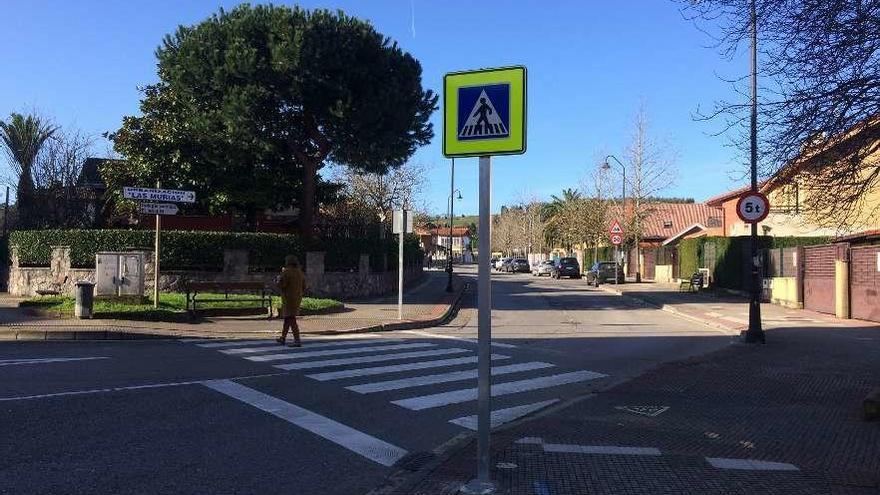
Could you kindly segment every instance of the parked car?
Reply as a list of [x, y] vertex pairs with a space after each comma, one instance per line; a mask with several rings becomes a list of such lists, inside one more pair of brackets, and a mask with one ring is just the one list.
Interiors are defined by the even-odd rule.
[[489, 263], [490, 269], [494, 269], [499, 259], [500, 258], [493, 258], [495, 257], [491, 258]]
[[585, 275], [587, 282], [591, 285], [598, 287], [600, 283], [605, 283], [609, 280], [613, 282], [617, 277], [617, 283], [624, 283], [625, 279], [623, 268], [620, 264], [613, 261], [603, 261], [595, 263]]
[[506, 268], [513, 259], [514, 258], [508, 257], [504, 258], [501, 258], [496, 264], [496, 270], [499, 271], [506, 271]]
[[552, 260], [546, 260], [544, 261], [536, 262], [532, 268], [532, 276], [552, 275], [552, 271], [554, 263]]
[[515, 258], [510, 261], [505, 267], [505, 271], [511, 273], [528, 273], [532, 270], [527, 260], [523, 258]]
[[559, 279], [563, 277], [576, 278], [581, 278], [581, 273], [578, 261], [573, 257], [564, 257], [555, 262], [552, 269], [551, 276], [554, 278]]

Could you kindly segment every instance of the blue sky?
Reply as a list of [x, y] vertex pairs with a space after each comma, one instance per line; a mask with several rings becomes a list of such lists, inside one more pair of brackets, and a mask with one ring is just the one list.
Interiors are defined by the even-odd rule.
[[[725, 60], [707, 46], [709, 39], [679, 14], [676, 3], [664, 0], [619, 2], [569, 1], [359, 0], [300, 1], [302, 7], [339, 9], [370, 21], [422, 62], [424, 86], [439, 92], [445, 72], [475, 68], [521, 64], [529, 68], [528, 150], [526, 155], [494, 158], [493, 211], [524, 196], [546, 198], [566, 187], [576, 187], [601, 156], [611, 152], [622, 159], [640, 101], [646, 105], [653, 135], [677, 150], [678, 180], [662, 194], [703, 199], [745, 183], [730, 178], [730, 171], [741, 168], [734, 151], [726, 147], [724, 138], [711, 135], [719, 126], [692, 120], [697, 106], [709, 107], [715, 99], [736, 97], [718, 75], [730, 78], [747, 73], [745, 59]], [[139, 96], [136, 86], [156, 81], [154, 51], [164, 35], [180, 24], [194, 24], [222, 7], [230, 8], [239, 2], [156, 0], [130, 0], [125, 2], [4, 0], [2, 27], [5, 44], [0, 81], [0, 115], [33, 108], [54, 117], [58, 124], [77, 127], [93, 135], [117, 129], [123, 115], [137, 113]], [[440, 111], [433, 117], [437, 138], [412, 159], [430, 167], [423, 197], [434, 212], [445, 211], [449, 187], [449, 161], [440, 154]], [[464, 198], [455, 205], [459, 213], [477, 212], [477, 159], [456, 159], [456, 183]], [[107, 148], [106, 142], [98, 142], [98, 155]]]

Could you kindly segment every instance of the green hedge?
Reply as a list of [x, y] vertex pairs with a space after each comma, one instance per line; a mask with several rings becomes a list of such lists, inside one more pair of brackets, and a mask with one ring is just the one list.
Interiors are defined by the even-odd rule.
[[[223, 270], [223, 249], [240, 249], [248, 251], [252, 270], [274, 270], [283, 265], [285, 255], [296, 254], [304, 261], [305, 256], [299, 236], [292, 234], [214, 232], [198, 231], [167, 231], [162, 233], [162, 250], [161, 263], [166, 269], [177, 270], [193, 269], [204, 270]], [[15, 231], [10, 234], [9, 245], [18, 245], [19, 261], [22, 266], [49, 266], [52, 246], [69, 246], [71, 250], [71, 266], [81, 268], [94, 268], [96, 252], [135, 249], [152, 250], [154, 242], [153, 232], [145, 230], [34, 230], [30, 231]], [[360, 253], [371, 254], [371, 263], [374, 270], [380, 268], [382, 256], [388, 256], [390, 269], [396, 267], [397, 242], [392, 239], [377, 240], [353, 239], [336, 239], [321, 241], [326, 250], [325, 265], [327, 270], [357, 270]], [[421, 263], [421, 255], [417, 236], [407, 236], [405, 242], [405, 263], [410, 264]], [[372, 262], [373, 258], [379, 259], [377, 263]]]
[[[738, 237], [702, 237], [683, 240], [678, 247], [679, 277], [688, 277], [702, 267], [712, 268], [714, 283], [718, 286], [733, 289], [743, 289], [747, 286], [749, 274], [747, 273], [750, 250], [750, 236], [740, 236]], [[829, 242], [829, 237], [780, 237], [758, 236], [758, 243], [759, 249], [792, 247], [825, 244]], [[713, 267], [707, 266], [710, 261], [706, 257], [708, 244], [712, 244], [715, 252], [715, 262]]]

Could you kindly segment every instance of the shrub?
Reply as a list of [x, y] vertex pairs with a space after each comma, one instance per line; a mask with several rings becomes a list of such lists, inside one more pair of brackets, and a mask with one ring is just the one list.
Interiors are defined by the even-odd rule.
[[[162, 231], [162, 250], [161, 263], [165, 269], [176, 270], [196, 269], [201, 270], [222, 270], [224, 249], [239, 249], [248, 251], [251, 268], [258, 270], [275, 270], [282, 266], [286, 255], [296, 254], [304, 261], [305, 256], [299, 236], [294, 234], [215, 232], [200, 231]], [[15, 231], [10, 234], [9, 244], [18, 246], [19, 259], [21, 266], [48, 266], [53, 246], [70, 246], [71, 266], [91, 269], [95, 264], [95, 253], [102, 251], [117, 251], [133, 249], [152, 250], [154, 242], [153, 232], [145, 230], [43, 230]], [[323, 240], [327, 254], [325, 258], [328, 268], [343, 267], [357, 269], [360, 253], [366, 253], [376, 257], [389, 256], [389, 265], [392, 270], [396, 265], [397, 241], [390, 239], [372, 241], [361, 239]], [[405, 263], [416, 263], [421, 261], [421, 251], [418, 247], [418, 236], [407, 236], [405, 243]]]

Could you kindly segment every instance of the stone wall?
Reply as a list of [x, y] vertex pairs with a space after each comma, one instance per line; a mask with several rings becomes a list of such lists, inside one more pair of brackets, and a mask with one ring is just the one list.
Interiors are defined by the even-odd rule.
[[[396, 271], [370, 272], [369, 255], [361, 254], [358, 270], [349, 272], [325, 272], [324, 267], [324, 252], [308, 252], [305, 269], [308, 295], [346, 300], [378, 296], [396, 292], [398, 276]], [[59, 290], [63, 295], [73, 296], [75, 282], [83, 280], [95, 282], [95, 270], [70, 268], [70, 248], [61, 246], [53, 247], [50, 267], [21, 267], [16, 247], [12, 245], [8, 287], [10, 295], [26, 297], [35, 296], [37, 290]], [[239, 250], [225, 250], [223, 271], [195, 271], [161, 270], [159, 281], [161, 291], [182, 291], [186, 281], [208, 281], [212, 282], [241, 281], [261, 282], [273, 288], [280, 271], [250, 272], [247, 252]], [[145, 278], [145, 294], [152, 294], [155, 279], [152, 253], [147, 253], [144, 270]], [[422, 266], [407, 267], [404, 273], [405, 286], [415, 283], [423, 278]]]

